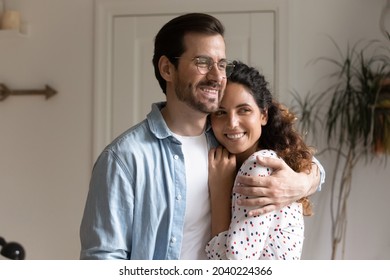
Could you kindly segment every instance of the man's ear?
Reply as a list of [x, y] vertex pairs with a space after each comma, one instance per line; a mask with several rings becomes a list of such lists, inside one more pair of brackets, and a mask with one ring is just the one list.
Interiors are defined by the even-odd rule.
[[168, 81], [172, 81], [173, 77], [172, 75], [173, 73], [173, 65], [166, 56], [161, 56], [159, 60], [159, 64], [158, 65], [161, 76], [168, 82]]

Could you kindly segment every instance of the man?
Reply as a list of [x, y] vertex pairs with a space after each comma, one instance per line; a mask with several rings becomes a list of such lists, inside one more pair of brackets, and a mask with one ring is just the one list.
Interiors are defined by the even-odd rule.
[[[81, 259], [205, 259], [204, 246], [210, 238], [210, 208], [208, 188], [208, 149], [218, 145], [207, 122], [207, 115], [217, 109], [226, 85], [226, 79], [233, 66], [226, 58], [223, 26], [217, 19], [209, 15], [193, 13], [177, 17], [165, 24], [156, 36], [153, 63], [156, 77], [166, 97], [166, 102], [152, 105], [152, 110], [144, 121], [129, 129], [107, 146], [96, 161], [91, 178], [90, 187], [80, 231], [81, 245]], [[261, 207], [265, 205], [265, 211], [283, 206], [314, 192], [319, 184], [320, 179], [317, 172], [306, 173], [297, 173], [279, 161], [262, 160], [261, 162], [278, 171], [266, 181], [240, 181], [246, 185], [237, 186], [237, 191], [259, 196], [258, 198], [242, 202]]]

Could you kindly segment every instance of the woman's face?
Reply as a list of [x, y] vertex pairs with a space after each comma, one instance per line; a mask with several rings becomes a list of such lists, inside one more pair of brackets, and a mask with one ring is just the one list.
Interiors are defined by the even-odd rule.
[[246, 87], [240, 84], [229, 82], [226, 88], [223, 98], [217, 111], [211, 114], [211, 122], [214, 133], [217, 139], [230, 153], [240, 155], [245, 155], [245, 158], [249, 157], [253, 152], [257, 151], [257, 146], [262, 130], [262, 126], [267, 123], [267, 115], [261, 112], [253, 97]]

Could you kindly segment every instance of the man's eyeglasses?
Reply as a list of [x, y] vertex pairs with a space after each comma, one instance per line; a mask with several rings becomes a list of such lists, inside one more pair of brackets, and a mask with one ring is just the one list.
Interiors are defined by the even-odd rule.
[[[225, 59], [219, 60], [221, 61], [215, 62], [212, 58], [205, 56], [198, 56], [193, 58], [190, 60], [194, 61], [200, 74], [205, 75], [213, 68], [214, 64], [216, 64], [219, 71], [220, 71], [226, 74], [226, 78], [227, 78], [231, 75], [233, 71], [235, 66], [231, 61]], [[183, 58], [181, 57], [173, 57], [176, 59]]]

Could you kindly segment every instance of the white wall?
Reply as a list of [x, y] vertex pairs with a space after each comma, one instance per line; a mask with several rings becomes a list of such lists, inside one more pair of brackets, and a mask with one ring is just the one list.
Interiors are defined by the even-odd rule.
[[[79, 242], [78, 231], [87, 191], [91, 167], [93, 79], [93, 0], [14, 0], [12, 4], [18, 7], [30, 27], [30, 34], [25, 37], [0, 33], [0, 81], [12, 89], [42, 88], [47, 83], [60, 92], [47, 101], [41, 96], [11, 97], [0, 103], [0, 235], [10, 241], [18, 241], [25, 246], [28, 259], [77, 259], [79, 254]], [[323, 75], [324, 69], [305, 67], [307, 61], [320, 55], [332, 55], [334, 50], [322, 33], [327, 33], [344, 45], [347, 41], [380, 36], [377, 22], [384, 0], [289, 0], [288, 86], [304, 93], [315, 86], [315, 82]], [[390, 221], [387, 216], [390, 210], [387, 200], [390, 195], [388, 167], [374, 165], [358, 167], [351, 196], [346, 259], [390, 259]], [[329, 187], [325, 186], [323, 191], [314, 196], [316, 215], [307, 220], [307, 236], [304, 249], [304, 259], [326, 259], [330, 258]], [[320, 157], [323, 164], [331, 170], [332, 158]], [[289, 95], [281, 95], [282, 101], [289, 103]]]
[[79, 255], [79, 244], [78, 231], [87, 189], [91, 167], [91, 144], [93, 65], [93, 0], [64, 0], [60, 1], [42, 0], [14, 0], [9, 2], [19, 8], [25, 21], [29, 23], [30, 33], [27, 37], [7, 34], [0, 32], [0, 83], [4, 83], [11, 89], [39, 89], [48, 84], [59, 92], [48, 101], [41, 96], [12, 96], [0, 103], [0, 234], [8, 241], [17, 241], [24, 245], [28, 259], [77, 259]]
[[[335, 49], [327, 36], [334, 38], [341, 48], [345, 50], [349, 41], [351, 45], [361, 39], [384, 39], [380, 32], [379, 21], [381, 10], [385, 3], [385, 0], [291, 0], [290, 5], [289, 26], [290, 30], [289, 47], [289, 87], [304, 93], [315, 89], [327, 82], [318, 80], [330, 71], [329, 65], [325, 63], [308, 66], [309, 61], [321, 56], [338, 58]], [[349, 216], [347, 230], [347, 237], [345, 259], [390, 259], [390, 220], [388, 216], [390, 212], [390, 205], [388, 201], [390, 194], [389, 182], [390, 182], [389, 167], [376, 163], [370, 165], [360, 164], [355, 171], [348, 209]], [[330, 183], [335, 159], [328, 156], [320, 156], [319, 158], [324, 165], [328, 172], [328, 180], [322, 192], [316, 194], [314, 198], [316, 216], [306, 219], [307, 227], [303, 258], [308, 259], [329, 259], [331, 255], [330, 218]]]

